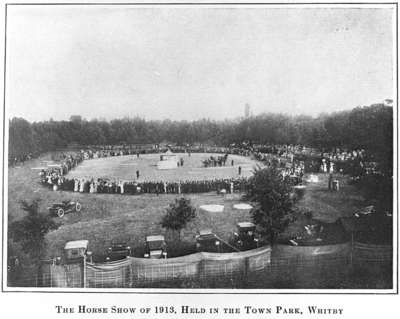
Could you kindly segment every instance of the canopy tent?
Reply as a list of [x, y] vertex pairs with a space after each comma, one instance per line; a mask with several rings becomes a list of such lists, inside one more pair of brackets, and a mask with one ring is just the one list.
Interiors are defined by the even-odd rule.
[[157, 164], [157, 168], [161, 170], [170, 169], [174, 169], [178, 167], [178, 163], [177, 156], [169, 150], [168, 151], [161, 155], [160, 156], [160, 160]]
[[176, 160], [176, 156], [172, 151], [168, 150], [168, 151], [162, 154], [161, 155], [160, 157], [161, 161]]

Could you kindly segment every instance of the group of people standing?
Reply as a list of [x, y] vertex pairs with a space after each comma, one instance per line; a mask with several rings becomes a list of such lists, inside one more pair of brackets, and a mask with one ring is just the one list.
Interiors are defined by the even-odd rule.
[[[220, 166], [218, 167], [225, 166], [228, 158], [228, 153], [224, 154], [226, 155], [220, 156], [216, 156], [218, 157], [211, 156], [205, 160], [202, 161], [204, 167], [215, 167]], [[233, 167], [233, 159], [231, 163]]]
[[53, 188], [55, 190], [59, 189], [67, 180], [65, 176], [70, 170], [74, 168], [84, 160], [84, 154], [82, 151], [76, 153], [67, 155], [63, 153], [61, 155], [61, 163], [50, 167], [46, 169], [42, 169], [39, 174], [40, 175], [42, 184], [46, 185]]
[[[55, 189], [65, 190], [84, 193], [108, 193], [129, 194], [152, 193], [158, 194], [171, 193], [195, 193], [224, 190], [231, 192], [244, 189], [246, 178], [241, 177], [242, 167], [238, 166], [238, 177], [230, 179], [218, 179], [198, 181], [194, 180], [185, 180], [177, 182], [151, 181], [139, 182], [140, 172], [136, 170], [136, 181], [111, 180], [102, 178], [79, 178], [69, 179], [64, 176], [85, 159], [133, 154], [139, 157], [143, 150], [139, 151], [134, 148], [109, 147], [82, 150], [73, 154], [62, 155], [61, 163], [40, 172], [42, 183]], [[202, 163], [206, 166], [222, 166], [227, 164], [229, 153], [245, 156], [250, 156], [267, 166], [276, 165], [281, 169], [282, 175], [292, 177], [296, 184], [301, 183], [306, 167], [304, 157], [308, 154], [314, 154], [315, 150], [296, 145], [252, 145], [247, 143], [240, 145], [233, 144], [227, 147], [207, 147], [206, 149], [197, 147], [174, 147], [175, 151], [184, 151], [189, 153], [201, 151], [207, 151], [224, 154], [220, 156], [212, 156]], [[365, 155], [364, 150], [344, 151], [335, 149], [331, 152], [320, 153], [316, 163], [319, 171], [332, 174], [340, 168], [343, 162], [360, 161], [361, 165]], [[150, 149], [143, 152], [150, 152], [155, 150]], [[183, 161], [179, 164], [183, 166]]]
[[143, 182], [116, 180], [114, 181], [100, 178], [96, 179], [91, 178], [91, 179], [80, 178], [68, 179], [62, 176], [57, 183], [58, 186], [56, 190], [70, 191], [84, 193], [94, 193], [123, 194], [132, 195], [145, 193], [160, 194], [174, 194], [197, 193], [201, 193], [214, 191], [219, 192], [223, 190], [227, 193], [232, 193], [238, 191], [244, 191], [246, 186], [247, 179], [243, 178], [218, 179], [198, 181], [194, 180], [188, 180], [175, 182], [149, 181]]

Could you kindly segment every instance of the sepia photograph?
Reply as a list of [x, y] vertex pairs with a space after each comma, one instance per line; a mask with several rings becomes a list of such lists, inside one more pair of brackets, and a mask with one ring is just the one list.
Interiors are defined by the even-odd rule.
[[61, 4], [17, 3], [5, 5], [3, 201], [3, 291], [82, 292], [166, 291], [200, 293], [218, 292], [273, 293], [288, 292], [397, 293], [397, 242], [397, 3], [377, 4], [295, 4], [213, 4], [67, 3]]

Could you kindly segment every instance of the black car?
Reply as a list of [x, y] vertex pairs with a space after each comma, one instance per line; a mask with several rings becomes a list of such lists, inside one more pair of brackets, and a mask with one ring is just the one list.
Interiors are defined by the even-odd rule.
[[54, 203], [52, 206], [48, 207], [49, 213], [54, 216], [57, 216], [61, 218], [67, 213], [76, 212], [80, 212], [82, 208], [81, 204], [78, 202], [67, 200], [65, 201], [60, 202], [62, 203]]
[[196, 234], [196, 247], [197, 251], [212, 252], [219, 252], [220, 248], [220, 242], [216, 235], [209, 229], [204, 229], [206, 230], [201, 230], [197, 236]]
[[146, 243], [146, 251], [144, 256], [145, 258], [156, 259], [164, 258], [165, 260], [167, 257], [167, 247], [164, 236], [162, 235], [156, 235], [154, 236], [148, 236], [147, 235], [145, 245]]
[[246, 250], [253, 249], [258, 247], [259, 241], [255, 233], [256, 227], [253, 223], [249, 222], [240, 222], [238, 223], [237, 224], [237, 228], [238, 232], [234, 234], [234, 242], [235, 246], [239, 248], [241, 250]]
[[132, 256], [132, 248], [125, 242], [113, 242], [111, 246], [107, 249], [106, 257], [106, 261], [115, 261], [125, 259], [130, 256]]

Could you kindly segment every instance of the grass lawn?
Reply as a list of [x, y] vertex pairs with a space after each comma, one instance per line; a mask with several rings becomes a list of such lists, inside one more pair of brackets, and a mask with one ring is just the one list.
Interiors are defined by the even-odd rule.
[[[349, 217], [356, 211], [365, 206], [365, 202], [358, 189], [349, 184], [349, 177], [341, 174], [335, 174], [334, 179], [339, 180], [339, 191], [328, 190], [328, 174], [322, 174], [318, 174], [318, 182], [314, 183], [307, 183], [305, 195], [296, 203], [296, 207], [303, 213], [308, 211], [312, 213], [312, 218], [327, 223], [333, 223], [341, 217]], [[295, 222], [291, 224], [288, 228], [282, 235], [282, 237], [289, 236], [304, 231], [304, 226], [310, 221], [304, 215], [300, 214]]]
[[[112, 240], [122, 239], [127, 241], [141, 254], [144, 244], [145, 235], [165, 234], [168, 240], [172, 238], [159, 224], [166, 208], [178, 195], [167, 194], [163, 195], [144, 194], [139, 196], [133, 196], [113, 194], [84, 194], [59, 191], [55, 192], [40, 185], [38, 171], [30, 168], [41, 167], [50, 156], [45, 156], [40, 159], [33, 160], [18, 168], [11, 168], [7, 171], [9, 176], [8, 195], [8, 216], [11, 221], [21, 218], [24, 213], [20, 207], [19, 201], [23, 199], [30, 200], [36, 197], [42, 198], [41, 211], [47, 213], [47, 207], [52, 203], [66, 199], [77, 200], [82, 203], [82, 213], [65, 215], [62, 219], [56, 218], [61, 224], [59, 229], [48, 234], [46, 238], [48, 243], [47, 256], [60, 256], [66, 242], [72, 240], [89, 239], [89, 247], [95, 254], [102, 255]], [[233, 204], [241, 202], [241, 194], [223, 196], [212, 193], [186, 195], [197, 209], [197, 217], [182, 231], [181, 240], [189, 245], [195, 243], [194, 237], [200, 229], [209, 228], [225, 240], [229, 240], [239, 221], [251, 220], [248, 211], [240, 211], [232, 208]], [[363, 199], [355, 188], [347, 183], [347, 178], [343, 176], [338, 176], [341, 187], [339, 192], [327, 191], [327, 176], [319, 173], [319, 182], [314, 184], [308, 184], [304, 198], [296, 204], [300, 209], [312, 211], [314, 218], [327, 222], [333, 222], [341, 216], [348, 216], [363, 205]], [[125, 156], [86, 161], [86, 167], [91, 167], [95, 171], [99, 169], [95, 164], [100, 161], [107, 164], [105, 171], [110, 170], [117, 171], [125, 166], [123, 161], [136, 161]], [[223, 213], [210, 213], [200, 210], [199, 206], [205, 204], [222, 204], [226, 207]], [[305, 220], [300, 218], [289, 227], [286, 233], [295, 233], [304, 226]], [[194, 170], [194, 163], [186, 159], [187, 166], [180, 169]], [[76, 174], [84, 166], [80, 166], [69, 174]], [[193, 161], [199, 159], [196, 154], [192, 154]], [[141, 160], [143, 165], [147, 165], [142, 155]], [[116, 168], [111, 165], [115, 159]], [[224, 167], [220, 169], [225, 173]], [[174, 170], [175, 174], [180, 171]]]
[[298, 207], [312, 211], [313, 217], [325, 222], [333, 222], [342, 217], [349, 217], [358, 209], [363, 206], [364, 200], [358, 189], [349, 184], [349, 178], [340, 174], [336, 174], [333, 178], [339, 180], [339, 191], [328, 190], [328, 174], [318, 174], [319, 181], [316, 183], [308, 183], [305, 195], [297, 204]]
[[[39, 170], [31, 169], [43, 166], [51, 157], [48, 155], [41, 158], [30, 161], [19, 167], [9, 168], [8, 203], [8, 211], [9, 221], [13, 221], [22, 217], [24, 213], [20, 207], [20, 199], [31, 200], [37, 197], [41, 198], [40, 211], [45, 212], [52, 203], [67, 199], [79, 201], [83, 207], [81, 213], [66, 214], [62, 219], [54, 217], [61, 225], [59, 229], [48, 234], [46, 238], [48, 245], [47, 256], [61, 256], [65, 242], [72, 240], [89, 239], [89, 247], [96, 255], [102, 255], [112, 240], [122, 239], [128, 241], [141, 254], [144, 244], [145, 235], [165, 234], [167, 239], [171, 239], [171, 235], [161, 228], [160, 222], [165, 210], [179, 195], [165, 194], [159, 196], [151, 194], [145, 194], [138, 196], [111, 194], [84, 194], [59, 191], [55, 192], [39, 184]], [[240, 202], [241, 194], [223, 196], [212, 193], [198, 194], [186, 195], [197, 209], [197, 217], [182, 231], [181, 240], [187, 243], [195, 243], [194, 237], [200, 229], [210, 228], [227, 241], [235, 230], [237, 222], [249, 220], [250, 216], [247, 211], [233, 209], [233, 205]], [[98, 161], [108, 164], [106, 170], [112, 169], [112, 163], [114, 159], [116, 163], [115, 171], [124, 166], [119, 164], [134, 158], [127, 159], [127, 156], [94, 160], [83, 162], [94, 170], [99, 169], [94, 165]], [[221, 204], [225, 206], [224, 213], [210, 213], [199, 209], [199, 206], [206, 204]], [[228, 169], [223, 168], [202, 168], [203, 172], [210, 170], [210, 178], [213, 171], [220, 170], [225, 175]], [[79, 167], [69, 174], [77, 174], [77, 170], [83, 170]], [[199, 154], [192, 154], [193, 158], [199, 159]], [[146, 165], [142, 155], [141, 157], [142, 165]], [[182, 171], [174, 170], [176, 175]], [[243, 158], [250, 165], [250, 160]], [[155, 166], [150, 169], [156, 171]], [[190, 165], [185, 169], [190, 170]], [[239, 165], [239, 160], [235, 159]]]
[[[217, 178], [220, 179], [224, 178], [239, 177], [238, 172], [238, 167], [242, 166], [242, 172], [241, 176], [246, 177], [251, 176], [256, 162], [246, 157], [235, 155], [229, 155], [226, 166], [204, 168], [201, 160], [205, 160], [212, 156], [217, 157], [223, 154], [214, 154], [194, 153], [190, 156], [186, 153], [175, 153], [177, 161], [181, 158], [184, 160], [184, 165], [175, 169], [163, 170], [158, 170], [156, 166], [160, 158], [160, 154], [148, 154], [142, 155], [138, 158], [134, 155], [120, 156], [94, 159], [85, 161], [67, 175], [70, 178], [81, 177], [90, 178], [99, 178], [99, 177], [132, 181], [136, 180], [136, 171], [139, 170], [140, 174], [138, 181], [167, 181], [192, 180], [209, 180]], [[230, 165], [233, 159], [234, 165]]]

